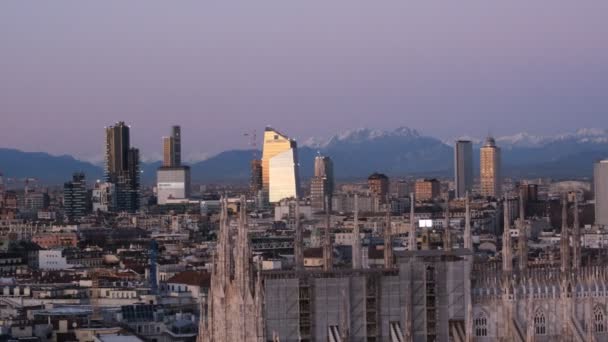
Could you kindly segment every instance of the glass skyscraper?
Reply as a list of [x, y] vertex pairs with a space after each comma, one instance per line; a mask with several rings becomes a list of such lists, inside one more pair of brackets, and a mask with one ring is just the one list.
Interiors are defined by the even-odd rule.
[[139, 182], [140, 178], [139, 159], [139, 150], [135, 148], [130, 148], [130, 128], [123, 122], [119, 122], [113, 126], [106, 127], [106, 181], [115, 185], [116, 201], [116, 211], [136, 212], [139, 208]]
[[271, 203], [275, 203], [285, 198], [295, 197], [299, 197], [299, 182], [297, 148], [297, 143], [285, 135], [271, 128], [267, 127], [264, 133], [264, 138], [262, 162], [262, 173], [263, 193], [265, 200]]

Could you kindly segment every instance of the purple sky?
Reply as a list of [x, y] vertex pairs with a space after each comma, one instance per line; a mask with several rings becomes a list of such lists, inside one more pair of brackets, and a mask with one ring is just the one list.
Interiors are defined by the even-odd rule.
[[483, 136], [489, 131], [496, 135], [526, 131], [537, 134], [552, 134], [582, 127], [608, 127], [608, 2], [604, 0], [574, 1], [537, 0], [491, 1], [360, 1], [356, 0], [292, 1], [279, 0], [235, 1], [196, 0], [164, 1], [31, 1], [3, 0], [0, 5], [0, 146], [58, 154], [67, 153], [89, 160], [102, 158], [104, 126], [123, 119], [132, 125], [132, 140], [148, 158], [160, 155], [161, 136], [168, 134], [171, 124], [181, 124], [184, 137], [184, 155], [189, 159], [230, 148], [244, 148], [248, 144], [242, 133], [270, 124], [301, 140], [313, 136], [328, 136], [345, 129], [359, 127], [386, 128], [405, 125], [444, 139], [464, 135]]

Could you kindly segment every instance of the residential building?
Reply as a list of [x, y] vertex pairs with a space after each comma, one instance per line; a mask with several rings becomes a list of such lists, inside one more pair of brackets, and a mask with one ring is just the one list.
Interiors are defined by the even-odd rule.
[[368, 184], [369, 190], [371, 195], [379, 198], [381, 202], [385, 202], [388, 194], [389, 186], [389, 178], [384, 174], [379, 173], [375, 172], [368, 177]]
[[86, 182], [84, 173], [79, 172], [73, 174], [72, 181], [64, 183], [64, 212], [65, 216], [70, 223], [87, 215], [89, 211], [89, 206], [88, 191], [86, 187]]
[[123, 122], [119, 122], [113, 126], [106, 127], [106, 181], [115, 185], [116, 199], [115, 211], [121, 211], [134, 212], [138, 210], [140, 197], [139, 189], [140, 185], [139, 150], [130, 146], [130, 127]]
[[417, 200], [422, 201], [427, 201], [437, 199], [440, 195], [440, 182], [436, 179], [422, 179], [416, 181], [415, 186], [415, 195]]

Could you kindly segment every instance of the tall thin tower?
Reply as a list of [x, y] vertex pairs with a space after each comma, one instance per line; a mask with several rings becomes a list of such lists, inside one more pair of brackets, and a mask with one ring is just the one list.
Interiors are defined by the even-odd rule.
[[467, 191], [471, 192], [473, 184], [473, 165], [472, 142], [467, 140], [459, 140], [455, 142], [454, 155], [455, 188], [456, 197], [460, 198], [464, 197]]

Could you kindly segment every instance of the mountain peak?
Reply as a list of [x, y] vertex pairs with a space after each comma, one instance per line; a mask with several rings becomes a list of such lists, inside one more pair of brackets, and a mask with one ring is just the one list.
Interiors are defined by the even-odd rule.
[[327, 139], [324, 139], [316, 137], [312, 137], [304, 141], [303, 146], [314, 148], [324, 148], [332, 144], [339, 143], [359, 143], [389, 137], [397, 137], [416, 138], [420, 137], [420, 133], [416, 130], [403, 126], [392, 130], [364, 128], [363, 127], [349, 130], [343, 131]]

